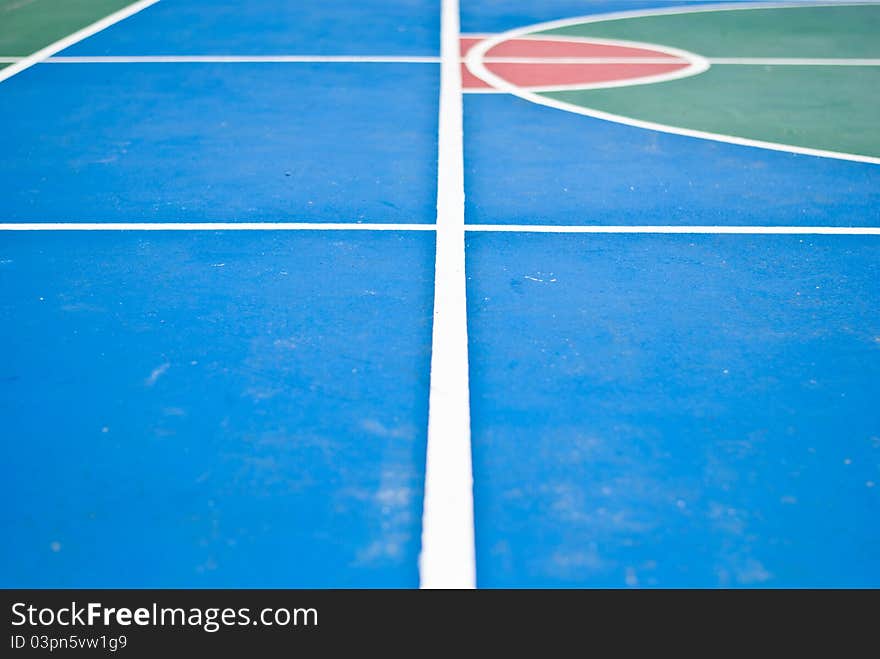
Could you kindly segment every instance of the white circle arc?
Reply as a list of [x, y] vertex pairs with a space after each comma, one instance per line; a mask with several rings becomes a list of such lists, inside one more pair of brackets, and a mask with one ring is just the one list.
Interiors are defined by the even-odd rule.
[[[586, 116], [645, 129], [702, 139], [796, 154], [874, 164], [880, 164], [880, 158], [876, 157], [766, 141], [669, 125], [602, 111], [543, 96], [540, 92], [573, 89], [592, 89], [658, 83], [695, 75], [709, 69], [709, 62], [701, 56], [655, 44], [608, 40], [604, 43], [648, 48], [676, 55], [691, 62], [691, 66], [667, 74], [591, 85], [564, 86], [564, 88], [528, 88], [518, 87], [489, 70], [484, 61], [489, 50], [506, 41], [538, 36], [537, 32], [583, 24], [659, 15], [779, 8], [794, 9], [799, 7], [842, 6], [850, 3], [764, 3], [722, 4], [639, 10], [590, 15], [535, 24], [497, 34], [475, 44], [466, 54], [465, 63], [470, 72], [491, 87], [537, 104]], [[603, 40], [589, 38], [591, 42], [599, 43]], [[851, 4], [879, 4], [873, 2]]]

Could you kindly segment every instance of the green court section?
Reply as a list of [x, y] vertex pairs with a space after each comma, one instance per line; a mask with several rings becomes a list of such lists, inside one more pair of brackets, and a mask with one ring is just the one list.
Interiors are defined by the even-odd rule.
[[575, 25], [541, 32], [545, 33], [639, 41], [680, 48], [708, 57], [880, 58], [880, 5], [847, 5], [834, 7], [822, 6], [806, 7], [802, 6], [766, 9], [744, 9], [647, 16]]
[[[675, 127], [810, 148], [869, 156], [880, 157], [880, 135], [877, 109], [880, 105], [880, 66], [761, 65], [714, 64], [710, 70], [697, 76], [651, 85], [547, 93], [543, 95], [578, 106]], [[636, 41], [680, 48], [710, 58], [880, 58], [880, 4], [722, 10], [652, 15], [573, 25], [544, 33]]]
[[826, 66], [774, 66], [720, 65], [696, 76], [655, 84], [602, 89], [544, 93], [548, 97], [579, 106], [666, 125], [817, 149], [880, 157], [880, 131], [878, 125], [880, 102], [880, 67]]
[[[134, 3], [129, 0], [0, 0], [0, 57], [21, 57], [26, 56], [120, 9]], [[0, 68], [7, 65], [0, 63]]]

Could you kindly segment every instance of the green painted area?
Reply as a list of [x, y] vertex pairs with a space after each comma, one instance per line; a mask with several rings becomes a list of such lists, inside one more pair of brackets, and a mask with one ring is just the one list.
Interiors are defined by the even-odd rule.
[[[547, 93], [543, 95], [580, 106], [670, 126], [811, 148], [880, 157], [880, 66], [765, 66], [717, 64], [703, 74], [662, 83], [615, 88]], [[629, 40], [676, 47], [708, 57], [821, 58], [880, 58], [880, 5], [840, 5], [736, 10], [648, 16], [569, 26], [546, 33]]]
[[880, 58], [880, 5], [863, 6], [801, 7], [723, 11], [651, 16], [577, 25], [548, 31], [543, 33], [631, 40], [676, 47], [708, 57]]
[[132, 3], [132, 0], [0, 0], [0, 57], [17, 57], [26, 56]]
[[615, 88], [547, 93], [542, 95], [577, 105], [662, 124], [773, 142], [871, 156], [880, 157], [880, 131], [878, 125], [880, 102], [880, 67], [800, 66], [761, 66], [725, 65], [713, 67], [703, 74], [662, 83]]

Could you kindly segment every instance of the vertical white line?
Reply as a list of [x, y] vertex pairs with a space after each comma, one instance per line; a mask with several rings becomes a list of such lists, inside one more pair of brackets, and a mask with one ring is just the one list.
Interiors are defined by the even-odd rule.
[[419, 563], [421, 588], [475, 588], [475, 567], [473, 489], [470, 431], [466, 298], [462, 103], [459, 43], [459, 0], [443, 0], [441, 16], [441, 72], [434, 307], [427, 453], [421, 553]]
[[53, 55], [58, 52], [103, 30], [120, 21], [154, 4], [160, 0], [140, 0], [81, 29], [39, 50], [9, 66], [0, 70], [0, 81], [5, 80]]

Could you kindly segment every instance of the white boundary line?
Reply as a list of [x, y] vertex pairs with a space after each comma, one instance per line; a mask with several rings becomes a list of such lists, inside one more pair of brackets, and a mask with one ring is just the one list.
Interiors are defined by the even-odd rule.
[[95, 34], [157, 3], [160, 0], [140, 0], [89, 25], [63, 38], [0, 70], [0, 82], [10, 78], [20, 72], [66, 48]]
[[572, 226], [556, 225], [468, 225], [465, 230], [476, 232], [566, 233], [603, 234], [698, 234], [769, 235], [809, 235], [813, 234], [832, 235], [880, 235], [880, 227], [778, 226], [715, 226], [637, 225], [576, 225]]
[[[860, 3], [766, 3], [703, 5], [662, 9], [637, 10], [585, 16], [541, 23], [512, 30], [494, 36], [478, 43], [469, 50], [466, 58], [466, 64], [471, 73], [492, 87], [537, 104], [591, 117], [641, 128], [691, 137], [805, 155], [832, 158], [880, 165], [880, 158], [876, 157], [797, 146], [691, 129], [637, 119], [577, 105], [543, 96], [534, 91], [517, 87], [488, 70], [483, 60], [488, 51], [504, 41], [520, 38], [525, 35], [533, 35], [537, 31], [554, 29], [578, 24], [593, 23], [648, 16], [776, 8], [786, 8], [876, 5], [877, 1]], [[632, 45], [632, 42], [620, 41], [621, 45]], [[651, 44], [641, 44], [653, 48], [659, 48]]]
[[[561, 57], [557, 58], [547, 57], [486, 57], [482, 60], [486, 63], [543, 64], [668, 64], [683, 62], [681, 58], [671, 57]], [[703, 58], [713, 65], [741, 65], [752, 66], [756, 65], [779, 66], [863, 66], [867, 67], [880, 66], [880, 59], [856, 58], [741, 58]]]
[[862, 58], [709, 58], [710, 63], [714, 65], [748, 65], [785, 66], [863, 66], [867, 67], [880, 66], [880, 59]]
[[476, 582], [473, 500], [473, 483], [470, 428], [465, 257], [464, 188], [461, 68], [459, 50], [459, 0], [441, 0], [441, 77], [439, 123], [438, 186], [433, 327], [425, 487], [419, 567], [421, 588], [475, 588]]
[[[37, 64], [116, 64], [159, 63], [367, 63], [436, 64], [440, 62], [440, 57], [378, 56], [327, 56], [293, 55], [249, 56], [223, 55], [167, 56], [52, 56]], [[866, 67], [880, 66], [880, 58], [755, 58], [733, 57], [729, 58], [705, 58], [711, 65], [780, 66], [843, 66]], [[667, 64], [683, 61], [677, 57], [486, 57], [482, 60], [487, 63], [551, 64]], [[9, 64], [21, 61], [23, 57], [0, 57], [0, 64]]]
[[667, 57], [550, 57], [486, 57], [482, 60], [486, 63], [515, 64], [574, 64], [578, 65], [609, 64], [667, 64], [684, 63], [688, 61], [678, 57], [669, 56]]
[[436, 64], [440, 63], [440, 58], [431, 56], [400, 56], [296, 55], [240, 55], [195, 55], [189, 56], [147, 55], [145, 56], [61, 56], [48, 58], [42, 63], [51, 64], [98, 64], [159, 63], [375, 63]]
[[[802, 0], [790, 2], [737, 2], [710, 4], [680, 4], [667, 8], [653, 8], [591, 14], [577, 19], [577, 24], [586, 23], [603, 22], [648, 16], [698, 13], [748, 10], [823, 7], [869, 6], [880, 4], [877, 0], [852, 1], [840, 2], [815, 2], [811, 0]], [[548, 30], [560, 27], [567, 27], [572, 19], [562, 19], [535, 24], [542, 30]], [[564, 37], [569, 35], [557, 35], [547, 35], [548, 36]], [[532, 35], [540, 38], [544, 35]]]
[[361, 231], [435, 231], [435, 224], [395, 223], [354, 223], [266, 222], [199, 222], [189, 223], [167, 222], [127, 222], [123, 223], [113, 222], [103, 223], [93, 222], [79, 223], [75, 222], [53, 223], [0, 223], [0, 231], [302, 231], [340, 231], [344, 230]]
[[[833, 235], [880, 235], [880, 227], [862, 226], [837, 227], [831, 226], [688, 225], [569, 225], [472, 224], [460, 226], [456, 229], [466, 232], [573, 233], [604, 234], [713, 234], [808, 235], [812, 234]], [[436, 224], [350, 223], [264, 222], [144, 223], [72, 223], [0, 223], [0, 232], [27, 231], [401, 231], [428, 232], [438, 230]]]

